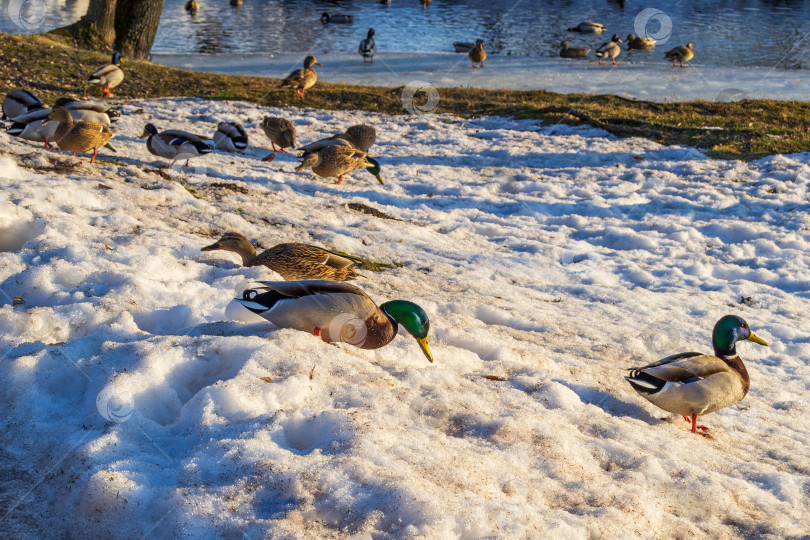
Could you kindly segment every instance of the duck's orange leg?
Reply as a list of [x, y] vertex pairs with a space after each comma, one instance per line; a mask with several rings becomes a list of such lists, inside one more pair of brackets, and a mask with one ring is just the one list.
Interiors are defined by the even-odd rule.
[[[691, 421], [692, 426], [692, 433], [700, 435], [710, 439], [714, 439], [708, 432], [709, 428], [706, 426], [697, 424], [697, 420], [698, 416], [696, 413], [691, 416], [691, 420], [687, 417], [685, 415], [684, 418], [687, 422]], [[702, 430], [699, 434], [698, 430]]]

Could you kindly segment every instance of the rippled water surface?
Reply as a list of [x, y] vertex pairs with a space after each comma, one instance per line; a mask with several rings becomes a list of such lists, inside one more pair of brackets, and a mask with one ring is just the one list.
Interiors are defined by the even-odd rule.
[[[244, 0], [242, 7], [230, 7], [228, 0], [199, 0], [200, 10], [194, 17], [184, 10], [185, 0], [166, 0], [153, 53], [256, 53], [353, 51], [370, 26], [376, 28], [379, 51], [451, 51], [453, 42], [484, 39], [491, 53], [555, 57], [559, 43], [566, 38], [570, 43], [597, 46], [615, 32], [622, 35], [645, 32], [659, 38], [659, 46], [653, 53], [635, 52], [629, 59], [660, 59], [667, 49], [690, 41], [694, 43], [698, 63], [709, 65], [749, 65], [808, 68], [810, 63], [806, 58], [807, 36], [810, 26], [810, 4], [800, 1], [715, 0], [627, 2], [609, 1], [483, 0], [433, 0], [427, 8], [417, 0], [392, 0], [389, 6], [370, 0]], [[36, 31], [70, 24], [85, 12], [88, 0], [1, 0], [0, 5], [0, 30], [12, 32]], [[592, 36], [565, 31], [584, 19], [604, 23], [608, 30], [601, 36]], [[321, 24], [320, 17], [323, 12], [353, 15], [352, 24]], [[19, 16], [20, 6], [33, 12], [27, 18]]]

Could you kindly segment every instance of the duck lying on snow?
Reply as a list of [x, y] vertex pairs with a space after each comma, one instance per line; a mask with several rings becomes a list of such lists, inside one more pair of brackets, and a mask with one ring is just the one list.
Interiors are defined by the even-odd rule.
[[2, 104], [2, 119], [12, 119], [16, 117], [21, 116], [31, 111], [44, 108], [44, 104], [40, 98], [28, 90], [12, 90], [5, 97]]
[[213, 139], [216, 149], [231, 152], [243, 151], [247, 149], [248, 145], [248, 134], [240, 124], [231, 122], [220, 122], [217, 127], [217, 131], [214, 134]]
[[319, 247], [301, 243], [282, 243], [268, 249], [257, 255], [254, 247], [244, 235], [234, 232], [227, 232], [214, 244], [201, 248], [202, 251], [226, 250], [236, 253], [241, 256], [243, 267], [264, 266], [281, 275], [284, 280], [325, 279], [342, 281], [354, 279], [358, 277], [353, 268], [353, 261]]
[[173, 160], [169, 165], [159, 165], [160, 168], [171, 168], [178, 159], [186, 159], [186, 167], [189, 159], [210, 153], [214, 150], [214, 144], [212, 140], [202, 136], [178, 130], [167, 130], [160, 133], [152, 123], [145, 125], [144, 131], [140, 138], [147, 138], [147, 148], [153, 155]]
[[302, 280], [304, 281], [260, 282], [262, 286], [244, 291], [242, 298], [235, 299], [248, 309], [281, 328], [291, 328], [315, 334], [327, 342], [345, 342], [363, 349], [375, 349], [383, 347], [394, 339], [400, 324], [415, 338], [427, 359], [433, 363], [433, 358], [428, 345], [429, 319], [424, 310], [416, 304], [403, 300], [393, 300], [377, 306], [372, 299], [356, 286], [343, 282], [324, 280]]
[[736, 341], [747, 340], [767, 346], [766, 342], [755, 335], [746, 322], [740, 317], [729, 315], [719, 319], [714, 328], [712, 338], [715, 355], [704, 355], [694, 352], [680, 353], [641, 367], [632, 368], [627, 379], [633, 388], [643, 397], [660, 408], [673, 413], [683, 415], [687, 421], [691, 420], [693, 433], [700, 429], [700, 434], [710, 438], [707, 427], [697, 425], [698, 416], [716, 411], [736, 403], [743, 399], [748, 392], [750, 381], [748, 373], [741, 359], [736, 352]]

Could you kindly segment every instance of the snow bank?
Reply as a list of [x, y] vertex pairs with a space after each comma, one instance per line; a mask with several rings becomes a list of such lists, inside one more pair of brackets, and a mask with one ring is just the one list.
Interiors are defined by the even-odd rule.
[[[469, 120], [439, 116], [403, 117], [296, 109], [270, 110], [243, 103], [163, 100], [128, 103], [116, 128], [116, 156], [103, 155], [97, 167], [59, 165], [73, 160], [10, 139], [0, 157], [3, 219], [41, 224], [36, 235], [20, 236], [0, 254], [0, 375], [4, 381], [0, 443], [6, 529], [17, 536], [156, 537], [469, 538], [627, 536], [790, 537], [807, 533], [809, 456], [807, 303], [810, 290], [809, 155], [776, 156], [752, 163], [707, 160], [699, 151], [636, 139], [618, 140], [598, 130], [492, 118]], [[264, 268], [241, 268], [231, 253], [200, 253], [221, 231], [237, 229], [266, 246], [285, 241], [310, 242], [401, 265], [359, 283], [377, 301], [403, 297], [421, 303], [431, 316], [434, 364], [428, 364], [412, 339], [402, 335], [377, 352], [324, 344], [310, 335], [235, 317], [231, 299], [254, 280], [277, 278]], [[685, 423], [638, 398], [623, 378], [626, 368], [680, 350], [710, 351], [710, 330], [720, 315], [737, 312], [772, 346], [739, 345], [753, 381], [744, 412], [732, 407], [703, 418], [716, 437], [711, 441], [690, 434]], [[303, 143], [361, 121], [376, 125], [385, 187], [361, 171], [337, 186], [308, 174], [295, 174], [293, 157], [281, 153], [272, 164], [260, 161], [270, 147], [258, 126], [265, 114], [282, 114], [294, 120]], [[219, 120], [240, 120], [251, 135], [247, 156], [212, 154], [161, 177], [139, 136], [144, 124], [211, 133]], [[364, 203], [399, 219], [390, 221], [347, 208], [348, 202]]]

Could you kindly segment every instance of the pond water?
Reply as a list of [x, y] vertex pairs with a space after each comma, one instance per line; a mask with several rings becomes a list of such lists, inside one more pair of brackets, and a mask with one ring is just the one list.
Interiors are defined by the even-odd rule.
[[[657, 1], [507, 0], [499, 3], [488, 0], [434, 0], [425, 8], [419, 0], [392, 0], [389, 6], [369, 0], [245, 0], [240, 7], [231, 7], [228, 0], [199, 0], [200, 12], [192, 16], [184, 10], [185, 0], [166, 0], [153, 52], [178, 54], [205, 53], [314, 53], [354, 51], [369, 27], [376, 28], [378, 50], [406, 52], [452, 52], [454, 42], [484, 39], [489, 53], [528, 56], [556, 56], [560, 42], [566, 38], [570, 44], [597, 46], [615, 32], [625, 38], [628, 33], [646, 33], [660, 39], [656, 51], [635, 53], [628, 60], [661, 61], [664, 52], [677, 45], [693, 42], [697, 61], [704, 65], [748, 65], [797, 69], [810, 69], [806, 51], [810, 29], [810, 4], [799, 0], [707, 0]], [[68, 24], [78, 19], [86, 10], [87, 0], [0, 0], [0, 30], [8, 32], [40, 31]], [[585, 19], [603, 23], [607, 29], [601, 37], [565, 31]], [[323, 12], [353, 15], [352, 24], [321, 24], [320, 17]]]

